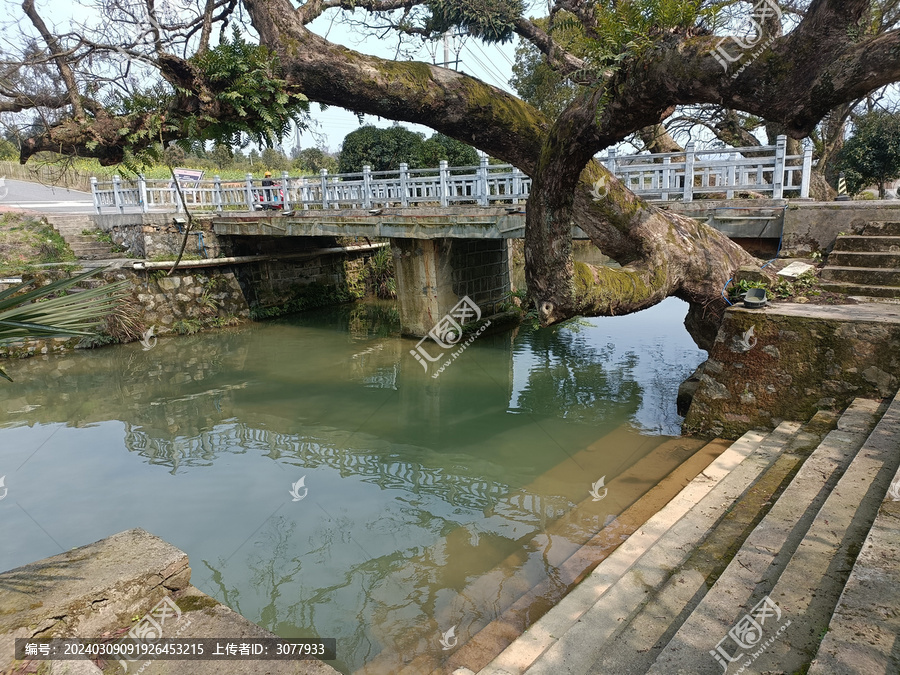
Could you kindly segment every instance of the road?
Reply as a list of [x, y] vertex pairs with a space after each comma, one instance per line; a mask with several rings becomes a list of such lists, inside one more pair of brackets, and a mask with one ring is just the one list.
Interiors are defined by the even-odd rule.
[[93, 199], [90, 193], [31, 182], [6, 179], [0, 186], [0, 211], [15, 209], [44, 212], [85, 213], [94, 213]]

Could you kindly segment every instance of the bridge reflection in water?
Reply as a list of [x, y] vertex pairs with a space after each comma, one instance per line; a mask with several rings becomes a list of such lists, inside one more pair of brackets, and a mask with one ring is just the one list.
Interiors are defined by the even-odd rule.
[[[680, 325], [686, 306], [671, 300], [653, 312], [544, 330], [482, 336], [436, 380], [408, 354], [415, 341], [398, 338], [396, 308], [389, 304], [360, 304], [212, 334], [161, 341], [145, 353], [136, 344], [9, 364], [16, 386], [0, 388], [0, 407], [8, 411], [0, 435], [10, 495], [66, 548], [139, 525], [183, 548], [191, 556], [194, 584], [279, 635], [336, 637], [342, 672], [398, 673], [405, 662], [423, 658], [438, 668], [446, 655], [437, 639], [453, 625], [461, 638], [472, 635], [537, 583], [547, 583], [547, 602], [566, 587], [556, 568], [611, 518], [648, 489], [678, 461], [662, 434], [677, 432], [674, 389], [702, 358]], [[15, 545], [0, 551], [0, 568], [5, 569], [59, 552], [33, 522], [11, 506], [0, 520], [0, 538]], [[588, 490], [603, 475], [611, 489], [608, 498], [593, 503]], [[294, 502], [289, 488], [303, 476], [308, 493]]]

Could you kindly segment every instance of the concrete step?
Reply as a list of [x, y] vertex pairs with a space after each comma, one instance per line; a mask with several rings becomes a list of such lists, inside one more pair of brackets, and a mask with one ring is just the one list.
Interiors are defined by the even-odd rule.
[[877, 236], [855, 235], [842, 235], [837, 237], [834, 246], [833, 251], [862, 251], [885, 252], [900, 252], [900, 237], [896, 236]]
[[65, 235], [64, 238], [70, 246], [85, 246], [89, 247], [100, 246], [110, 247], [108, 243], [100, 242], [95, 238], [78, 235]]
[[864, 267], [837, 267], [829, 266], [822, 269], [821, 278], [826, 281], [830, 281], [878, 286], [900, 286], [900, 268], [875, 269]]
[[89, 221], [83, 222], [75, 222], [68, 224], [50, 223], [54, 228], [61, 233], [70, 234], [80, 234], [85, 231], [99, 231], [94, 224]]
[[[512, 553], [495, 561], [482, 557], [483, 573], [470, 576], [458, 591], [464, 597], [490, 599], [488, 616], [460, 613], [450, 604], [435, 610], [428, 620], [406, 628], [402, 635], [376, 635], [376, 642], [392, 646], [367, 661], [354, 675], [420, 675], [457, 662], [481, 668], [595, 567], [598, 562], [675, 495], [731, 444], [728, 440], [711, 443], [695, 438], [635, 437], [633, 430], [623, 426], [611, 431], [542, 474], [527, 485], [496, 501], [491, 511], [514, 521], [522, 516], [521, 505], [532, 501], [530, 495], [541, 494], [562, 509], [548, 508], [542, 524], [531, 540], [521, 540]], [[421, 565], [444, 557], [446, 550], [457, 548], [456, 541], [467, 541], [480, 535], [465, 526], [452, 530], [432, 549], [422, 553]], [[438, 645], [435, 637], [454, 625], [459, 643], [452, 651], [422, 649], [422, 644]], [[586, 472], [606, 472], [606, 495], [600, 502], [592, 498]], [[643, 513], [622, 521], [616, 514]], [[616, 473], [604, 471], [603, 466], [616, 466]], [[528, 527], [533, 527], [533, 515], [527, 515]], [[496, 612], [501, 615], [486, 625]]]
[[784, 632], [784, 639], [775, 641], [754, 663], [762, 672], [776, 667], [786, 672], [797, 672], [809, 666], [816, 654], [860, 549], [875, 518], [880, 505], [900, 462], [900, 455], [897, 451], [897, 437], [891, 434], [893, 443], [878, 442], [886, 426], [880, 422], [844, 474], [826, 501], [788, 565], [769, 595], [786, 614], [783, 620], [792, 622], [790, 628]]
[[833, 267], [851, 267], [874, 268], [900, 268], [900, 252], [894, 253], [870, 252], [857, 252], [833, 251], [828, 257], [827, 265]]
[[900, 236], [900, 222], [896, 221], [871, 221], [863, 229], [862, 234], [869, 236], [873, 235], [878, 236]]
[[[457, 648], [447, 663], [448, 667], [463, 666], [476, 671], [486, 666], [550, 608], [592, 572], [600, 562], [609, 556], [732, 444], [728, 440], [716, 440], [706, 443], [699, 439], [681, 437], [667, 441], [608, 483], [608, 495], [603, 502], [610, 521], [562, 561], [547, 560], [544, 564], [552, 566], [554, 574], [529, 588], [495, 618]], [[597, 512], [597, 503], [588, 499], [576, 508]], [[565, 547], [566, 540], [554, 536], [552, 550]], [[661, 480], [648, 482], [648, 478], [670, 468], [670, 472]], [[546, 536], [559, 529], [561, 519], [548, 526]], [[465, 589], [465, 595], [472, 596], [480, 591], [471, 584]], [[499, 567], [491, 571], [491, 583], [496, 586]], [[642, 495], [636, 501], [628, 494], [634, 490]], [[511, 583], [506, 577], [502, 582], [505, 590]], [[421, 672], [431, 671], [422, 667]]]
[[[676, 565], [680, 557], [687, 554], [684, 542], [705, 532], [705, 528], [698, 532], [698, 522], [721, 516], [723, 494], [745, 489], [748, 482], [762, 470], [759, 464], [766, 461], [768, 454], [765, 449], [758, 457], [753, 454], [774, 434], [750, 431], [735, 443], [596, 568], [592, 574], [486, 667], [479, 675], [491, 675], [550, 672], [559, 673], [585, 672], [594, 661], [583, 650], [601, 639], [597, 631], [609, 631], [610, 627], [601, 614], [610, 601], [617, 603], [626, 598], [639, 604], [646, 594], [640, 575], [645, 572], [646, 565], [637, 566], [652, 552], [651, 574], [660, 585], [667, 575], [660, 565]], [[795, 427], [789, 425], [775, 434], [779, 439], [794, 431]], [[681, 524], [688, 513], [695, 516]], [[727, 479], [737, 471], [738, 477]], [[751, 455], [754, 459], [744, 464]]]
[[[857, 399], [842, 416], [836, 430], [829, 433], [804, 464], [767, 514], [742, 545], [722, 575], [666, 645], [647, 673], [657, 675], [682, 672], [720, 674], [725, 662], [736, 660], [736, 654], [743, 654], [742, 665], [754, 654], [763, 638], [787, 641], [784, 636], [775, 637], [780, 626], [772, 627], [776, 620], [798, 621], [805, 605], [823, 582], [823, 575], [835, 557], [821, 548], [821, 542], [849, 526], [841, 516], [846, 507], [837, 507], [835, 496], [842, 492], [850, 502], [858, 493], [849, 487], [845, 478], [863, 454], [864, 444], [881, 412], [880, 402]], [[762, 627], [762, 632], [743, 635], [745, 643], [742, 647], [735, 640], [735, 630], [751, 625], [746, 616], [753, 616]], [[794, 668], [782, 668], [782, 663], [755, 661], [752, 672], [765, 672], [770, 668], [778, 668], [777, 672], [795, 672]], [[858, 469], [849, 474], [855, 477]]]
[[[828, 625], [828, 630], [807, 675], [841, 675], [852, 672], [887, 675], [900, 672], [900, 657], [896, 650], [897, 637], [900, 633], [900, 615], [897, 611], [900, 588], [900, 511], [900, 471], [897, 471], [881, 503], [879, 511], [858, 556]], [[900, 393], [866, 443], [871, 446], [881, 445], [886, 453], [896, 452], [900, 435]]]
[[836, 282], [821, 282], [820, 288], [826, 291], [848, 295], [861, 296], [876, 298], [900, 298], [900, 287], [892, 286], [883, 286], [864, 284], [856, 284]]
[[799, 423], [785, 422], [769, 435], [679, 520], [673, 524], [635, 564], [617, 579], [577, 622], [572, 626], [524, 672], [530, 675], [583, 675], [589, 671], [610, 639], [622, 625], [627, 623], [669, 579], [673, 571], [680, 569], [695, 548], [701, 544], [712, 527], [721, 520], [735, 502], [777, 458], [785, 445], [801, 427]]
[[706, 539], [656, 594], [627, 622], [622, 622], [613, 638], [607, 642], [589, 672], [593, 675], [617, 674], [636, 675], [646, 673], [666, 644], [724, 571], [735, 549], [743, 542], [766, 513], [801, 464], [835, 426], [838, 417], [830, 413], [820, 412], [789, 440], [776, 460], [715, 527]]

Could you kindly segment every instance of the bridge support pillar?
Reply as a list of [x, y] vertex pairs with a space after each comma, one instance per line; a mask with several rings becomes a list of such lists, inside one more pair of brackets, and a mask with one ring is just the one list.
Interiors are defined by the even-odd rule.
[[391, 244], [401, 319], [401, 328], [404, 334], [421, 337], [426, 334], [466, 295], [481, 309], [482, 318], [501, 311], [501, 305], [509, 300], [511, 289], [511, 252], [506, 239], [392, 239]]

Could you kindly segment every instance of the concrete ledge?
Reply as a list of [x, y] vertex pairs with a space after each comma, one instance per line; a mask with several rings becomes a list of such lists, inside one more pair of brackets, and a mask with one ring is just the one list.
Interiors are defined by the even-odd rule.
[[[85, 546], [0, 574], [0, 673], [13, 666], [15, 638], [46, 637], [96, 637], [123, 634], [132, 627], [134, 616], [144, 616], [164, 598], [173, 600], [181, 611], [178, 619], [164, 626], [164, 637], [276, 637], [190, 585], [191, 572], [187, 554], [142, 529], [133, 529]], [[156, 661], [143, 670], [144, 675], [179, 673], [219, 675], [262, 673], [320, 674], [325, 675], [338, 672], [320, 661], [285, 662], [225, 661]], [[99, 669], [84, 661], [62, 661], [51, 663], [53, 673], [100, 673]], [[103, 672], [122, 672], [116, 664]]]
[[727, 311], [708, 360], [703, 366], [700, 385], [690, 407], [683, 428], [686, 433], [735, 438], [751, 428], [776, 426], [783, 419], [802, 420], [811, 418], [818, 409], [837, 410], [845, 408], [856, 397], [883, 398], [893, 395], [900, 384], [900, 306], [879, 303], [833, 306], [778, 303], [758, 311], [734, 307]]
[[169, 593], [186, 588], [189, 584], [191, 574], [187, 554], [141, 528], [114, 535], [98, 542], [0, 574], [0, 635], [22, 628], [28, 628], [30, 637], [40, 634], [47, 636], [85, 636], [101, 632], [116, 622], [119, 616], [130, 618], [133, 614], [151, 606]]

